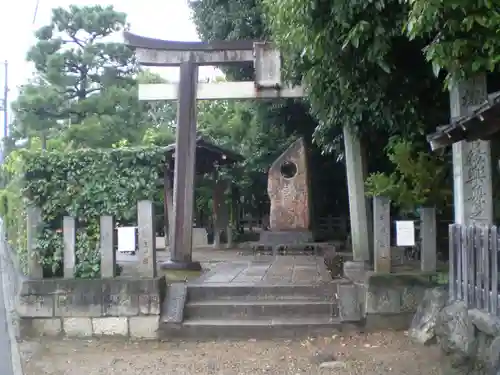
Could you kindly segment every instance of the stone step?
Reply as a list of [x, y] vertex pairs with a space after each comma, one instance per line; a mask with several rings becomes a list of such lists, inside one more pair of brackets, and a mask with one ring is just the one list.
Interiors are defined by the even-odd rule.
[[335, 300], [338, 288], [336, 283], [320, 283], [316, 285], [274, 285], [264, 286], [229, 284], [216, 285], [212, 284], [188, 285], [188, 301], [192, 302], [195, 301], [220, 300], [228, 299], [233, 300], [237, 299], [242, 300], [288, 300], [293, 299], [329, 301]]
[[321, 246], [318, 244], [310, 243], [312, 244], [277, 244], [255, 243], [252, 247], [254, 254], [259, 255], [291, 256], [296, 255], [301, 255], [318, 256], [328, 252], [325, 246]]
[[326, 301], [311, 301], [302, 300], [241, 300], [237, 301], [233, 300], [211, 300], [188, 302], [185, 308], [185, 319], [197, 318], [210, 319], [220, 318], [235, 319], [257, 319], [278, 317], [283, 318], [289, 317], [292, 318], [306, 317], [310, 318], [317, 317], [338, 317], [338, 308], [336, 302]]
[[198, 340], [209, 339], [269, 339], [322, 336], [326, 335], [330, 336], [334, 333], [342, 330], [343, 326], [339, 319], [335, 318], [304, 318], [300, 319], [285, 318], [281, 319], [232, 320], [220, 319], [189, 319], [184, 321], [181, 326], [174, 327], [164, 324], [160, 325], [159, 333], [161, 339], [168, 339], [177, 337], [186, 338], [190, 338]]
[[267, 249], [269, 248], [261, 248], [254, 251], [254, 256], [263, 256], [261, 255], [270, 256], [318, 256], [323, 254], [315, 251], [307, 250], [293, 250], [281, 248]]

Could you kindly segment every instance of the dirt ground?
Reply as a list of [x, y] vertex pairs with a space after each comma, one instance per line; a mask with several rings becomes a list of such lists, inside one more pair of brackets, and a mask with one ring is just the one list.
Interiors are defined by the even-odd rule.
[[[44, 374], [59, 375], [137, 375], [141, 374], [156, 375], [174, 374], [179, 375], [199, 374], [204, 375], [241, 375], [260, 374], [285, 375], [312, 374], [316, 375], [337, 374], [341, 375], [354, 374], [373, 375], [388, 374], [427, 375], [442, 374], [441, 367], [445, 360], [436, 347], [425, 347], [411, 343], [404, 333], [385, 332], [381, 333], [336, 336], [301, 340], [190, 342], [130, 342], [108, 339], [90, 339], [86, 340], [66, 339], [41, 339], [21, 344], [25, 375], [40, 375]], [[321, 368], [323, 362], [329, 362], [329, 368]]]

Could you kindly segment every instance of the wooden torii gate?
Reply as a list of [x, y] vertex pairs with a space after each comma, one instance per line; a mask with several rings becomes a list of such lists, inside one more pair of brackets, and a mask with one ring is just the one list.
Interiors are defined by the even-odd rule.
[[[196, 100], [252, 99], [299, 98], [304, 96], [303, 86], [290, 87], [281, 85], [281, 57], [279, 52], [271, 43], [256, 41], [221, 41], [208, 43], [198, 42], [175, 42], [143, 37], [125, 31], [124, 36], [126, 44], [135, 49], [135, 55], [139, 63], [144, 66], [180, 66], [180, 82], [164, 84], [139, 84], [139, 100], [178, 100], [177, 116], [176, 149], [174, 175], [174, 215], [171, 246], [170, 245], [171, 259], [161, 265], [161, 269], [180, 270], [201, 270], [200, 263], [192, 260], [192, 232], [194, 189], [196, 135]], [[198, 83], [198, 66], [218, 66], [253, 61], [255, 72], [255, 82]]]

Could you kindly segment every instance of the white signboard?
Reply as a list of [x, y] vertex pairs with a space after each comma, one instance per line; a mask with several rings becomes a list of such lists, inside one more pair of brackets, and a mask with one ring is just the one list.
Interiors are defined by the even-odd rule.
[[402, 247], [406, 247], [415, 246], [415, 230], [414, 221], [396, 221], [396, 245]]
[[156, 237], [155, 245], [156, 250], [161, 249], [166, 249], [166, 238], [164, 237]]
[[136, 252], [136, 227], [117, 227], [118, 235], [118, 252]]

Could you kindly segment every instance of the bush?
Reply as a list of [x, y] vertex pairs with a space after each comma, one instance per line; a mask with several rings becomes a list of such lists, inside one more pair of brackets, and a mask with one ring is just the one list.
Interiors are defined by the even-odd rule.
[[391, 199], [394, 204], [404, 212], [414, 212], [416, 208], [427, 206], [444, 207], [452, 196], [451, 190], [442, 188], [446, 185], [446, 180], [449, 173], [449, 164], [444, 156], [420, 151], [418, 147], [409, 141], [404, 141], [398, 138], [392, 138], [387, 148], [388, 157], [396, 169], [392, 174], [378, 173], [373, 173], [366, 179], [366, 190], [368, 196], [385, 196]]
[[72, 151], [39, 151], [19, 150], [10, 154], [4, 168], [9, 177], [9, 183], [0, 193], [2, 214], [6, 223], [7, 231], [11, 243], [18, 251], [22, 259], [26, 255], [26, 224], [25, 209], [29, 204], [40, 208], [44, 225], [37, 242], [37, 247], [45, 274], [55, 276], [61, 273], [63, 247], [61, 230], [63, 217], [67, 215], [77, 218], [78, 229], [77, 236], [77, 277], [87, 278], [98, 277], [100, 273], [100, 259], [98, 250], [99, 234], [99, 217], [103, 215], [112, 215], [119, 224], [127, 224], [135, 221], [137, 201], [146, 199], [154, 201], [158, 194], [157, 182], [160, 177], [165, 160], [164, 148], [159, 147], [121, 148], [108, 150], [83, 149]]

